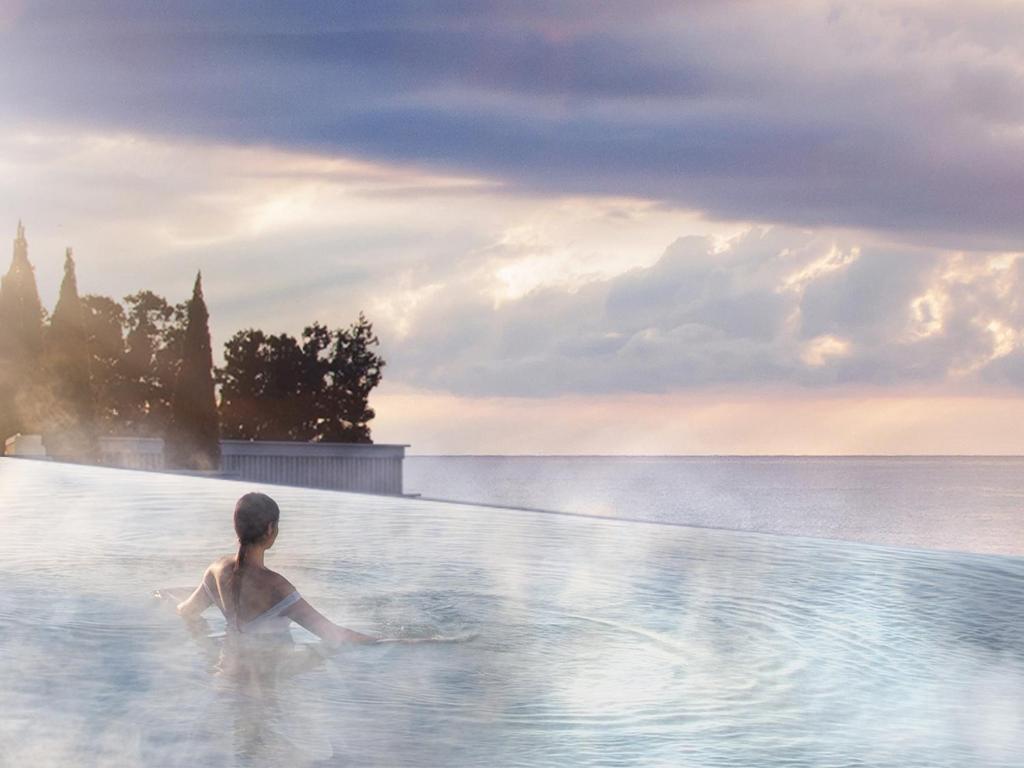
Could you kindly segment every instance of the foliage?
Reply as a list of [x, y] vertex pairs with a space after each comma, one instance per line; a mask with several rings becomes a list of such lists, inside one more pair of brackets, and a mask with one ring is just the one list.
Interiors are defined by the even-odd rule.
[[355, 324], [333, 330], [317, 322], [305, 328], [299, 338], [252, 329], [237, 332], [225, 345], [224, 368], [213, 369], [208, 313], [198, 275], [191, 300], [174, 305], [148, 289], [124, 297], [123, 303], [98, 295], [78, 296], [74, 259], [68, 250], [59, 299], [50, 319], [40, 303], [23, 229], [19, 226], [11, 267], [0, 283], [0, 440], [16, 432], [42, 432], [60, 456], [85, 459], [95, 455], [95, 439], [103, 434], [164, 437], [169, 465], [199, 469], [214, 469], [219, 461], [219, 438], [371, 443], [369, 423], [375, 415], [368, 402], [371, 391], [379, 384], [384, 363], [371, 324], [361, 312]]
[[172, 395], [182, 356], [187, 308], [187, 302], [172, 306], [164, 299], [151, 291], [146, 290], [124, 297], [127, 307], [125, 349], [119, 368], [120, 391], [118, 396], [120, 429], [123, 434], [142, 436], [164, 436], [170, 421]]
[[50, 406], [45, 416], [44, 429], [47, 436], [47, 450], [51, 455], [70, 460], [90, 460], [96, 457], [95, 400], [92, 385], [84, 309], [78, 293], [74, 261], [69, 248], [65, 256], [64, 274], [58, 301], [45, 334], [44, 365], [50, 396]]
[[122, 422], [122, 393], [125, 385], [121, 378], [125, 347], [124, 330], [127, 322], [124, 308], [114, 300], [104, 296], [88, 295], [81, 298], [83, 318], [85, 348], [88, 356], [95, 404], [95, 421], [97, 433], [101, 435], [121, 434]]
[[41, 414], [45, 412], [45, 405], [36, 402], [33, 395], [41, 379], [40, 361], [41, 357], [44, 313], [39, 297], [33, 270], [27, 256], [28, 248], [23, 229], [19, 221], [11, 266], [0, 282], [0, 440], [17, 432], [29, 432], [36, 427]]
[[254, 329], [237, 332], [225, 345], [225, 365], [216, 372], [221, 389], [221, 420], [223, 437], [236, 439], [291, 440], [330, 442], [371, 442], [368, 423], [375, 415], [367, 403], [370, 392], [379, 383], [384, 360], [373, 350], [379, 343], [368, 320], [362, 314], [352, 326], [332, 331], [318, 322], [305, 328], [300, 341], [286, 334], [270, 335]]
[[218, 469], [220, 459], [219, 436], [219, 422], [215, 391], [208, 311], [202, 294], [201, 273], [196, 278], [192, 298], [188, 303], [184, 335], [181, 342], [180, 366], [177, 373], [171, 404], [171, 419], [167, 429], [165, 456], [171, 467], [201, 470]]
[[261, 330], [249, 329], [235, 334], [225, 345], [225, 366], [217, 371], [217, 379], [221, 387], [222, 436], [231, 439], [291, 440], [309, 441], [315, 436], [315, 422], [312, 412], [320, 388], [317, 355], [305, 334], [301, 345], [296, 339], [286, 334], [268, 336]]
[[361, 312], [357, 321], [348, 328], [334, 331], [327, 361], [324, 397], [317, 403], [318, 423], [318, 439], [325, 442], [371, 443], [368, 423], [376, 415], [368, 403], [369, 394], [380, 382], [385, 361], [372, 349], [380, 344], [373, 332], [372, 325]]

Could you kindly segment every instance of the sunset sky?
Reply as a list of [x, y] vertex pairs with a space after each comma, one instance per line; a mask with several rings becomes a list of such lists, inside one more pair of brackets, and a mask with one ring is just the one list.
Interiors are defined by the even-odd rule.
[[417, 453], [1024, 453], [1024, 2], [846, 2], [729, 0], [594, 2], [68, 2], [0, 0], [0, 235], [11, 239], [23, 219], [44, 305], [54, 306], [65, 245], [74, 246], [81, 291], [119, 297], [145, 287], [180, 302], [201, 267], [216, 350], [239, 327], [298, 333], [311, 320], [346, 325], [362, 308], [376, 325], [388, 365], [374, 402], [376, 441], [411, 443]]

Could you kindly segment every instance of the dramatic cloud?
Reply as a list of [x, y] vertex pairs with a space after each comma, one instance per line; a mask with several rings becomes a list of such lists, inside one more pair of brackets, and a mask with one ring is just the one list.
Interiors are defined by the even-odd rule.
[[1024, 257], [892, 244], [876, 234], [827, 229], [724, 225], [631, 198], [541, 198], [509, 194], [478, 179], [426, 174], [414, 169], [306, 153], [161, 142], [125, 134], [0, 133], [8, 173], [0, 181], [0, 207], [25, 215], [42, 294], [50, 306], [58, 285], [64, 244], [76, 246], [82, 291], [120, 296], [150, 286], [178, 301], [186, 295], [195, 269], [203, 268], [216, 348], [238, 327], [295, 332], [314, 319], [334, 324], [349, 322], [361, 308], [374, 320], [384, 345], [388, 382], [476, 397], [626, 394], [750, 386], [995, 388], [1024, 386]]
[[15, 4], [0, 15], [0, 117], [10, 123], [74, 124], [232, 142], [255, 142], [430, 167], [445, 173], [485, 178], [547, 195], [611, 195], [655, 199], [706, 212], [714, 218], [885, 230], [942, 247], [989, 247], [1014, 251], [1024, 239], [1024, 87], [1024, 4], [983, 0], [967, 5], [898, 1], [715, 2], [547, 3], [179, 3], [158, 5], [110, 1], [98, 3], [47, 2]]
[[831, 385], [977, 385], [979, 377], [1023, 384], [1019, 371], [1023, 257], [896, 250], [883, 245], [862, 245], [820, 232], [756, 228], [724, 244], [703, 236], [676, 241], [654, 265], [590, 283], [573, 292], [547, 286], [495, 309], [465, 284], [452, 283], [415, 317], [413, 334], [392, 343], [401, 379], [464, 394], [546, 396], [565, 393], [662, 392], [707, 386], [792, 384], [808, 387]]
[[455, 283], [462, 283], [488, 311], [544, 285], [567, 290], [656, 261], [665, 244], [684, 232], [705, 235], [735, 233], [739, 228], [705, 220], [693, 214], [630, 198], [550, 198], [511, 195], [479, 179], [427, 174], [408, 167], [360, 162], [336, 156], [158, 140], [133, 134], [38, 131], [0, 132], [0, 210], [9, 212], [10, 237], [19, 216], [27, 223], [31, 254], [44, 302], [51, 306], [61, 278], [64, 246], [75, 247], [82, 291], [118, 296], [149, 286], [176, 300], [188, 295], [195, 269], [203, 269], [217, 347], [236, 328], [253, 326], [296, 333], [313, 318], [332, 323], [349, 322], [359, 309], [367, 309], [389, 343], [410, 333], [415, 314]]
[[[429, 450], [500, 450], [514, 430], [518, 448], [607, 446], [639, 419], [646, 439], [623, 450], [820, 451], [929, 450], [1019, 450], [999, 414], [1024, 382], [1024, 4], [991, 0], [962, 4], [902, 0], [631, 2], [250, 3], [0, 2], [0, 212], [25, 218], [42, 296], [52, 307], [64, 245], [75, 246], [82, 291], [119, 296], [146, 286], [180, 301], [202, 267], [217, 349], [232, 331], [249, 326], [296, 333], [311, 320], [346, 323], [362, 308], [375, 321], [389, 363], [378, 403], [384, 439], [413, 439]], [[960, 441], [967, 424], [979, 424], [972, 440]]]

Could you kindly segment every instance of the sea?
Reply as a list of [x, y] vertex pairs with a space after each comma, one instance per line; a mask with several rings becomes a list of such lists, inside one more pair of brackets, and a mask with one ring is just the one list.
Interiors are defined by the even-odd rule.
[[701, 527], [851, 541], [889, 546], [1024, 556], [1024, 457], [941, 456], [771, 457], [665, 456], [439, 456], [407, 456], [404, 471], [404, 491], [427, 498], [583, 515]]

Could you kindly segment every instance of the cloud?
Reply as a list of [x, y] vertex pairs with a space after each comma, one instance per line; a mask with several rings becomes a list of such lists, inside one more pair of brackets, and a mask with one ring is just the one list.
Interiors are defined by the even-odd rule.
[[0, 131], [0, 210], [8, 211], [11, 236], [19, 216], [28, 226], [30, 251], [44, 303], [51, 307], [61, 278], [64, 247], [75, 246], [81, 290], [119, 297], [146, 286], [177, 300], [187, 297], [196, 269], [203, 269], [216, 349], [236, 328], [253, 327], [296, 333], [314, 319], [333, 324], [347, 323], [363, 308], [377, 322], [387, 345], [409, 333], [414, 315], [455, 288], [475, 298], [484, 312], [547, 285], [570, 292], [591, 281], [655, 262], [664, 245], [683, 231], [717, 237], [740, 230], [693, 214], [630, 198], [542, 198], [514, 194], [476, 178], [428, 174], [414, 167], [364, 162], [333, 155], [155, 139], [130, 133], [67, 132], [39, 129]]
[[625, 4], [462, 3], [283, 4], [183, 3], [160, 7], [126, 2], [30, 4], [0, 28], [0, 118], [9, 123], [49, 123], [223, 142], [258, 143], [432, 168], [438, 172], [484, 178], [544, 196], [592, 195], [646, 198], [705, 212], [712, 218], [879, 230], [940, 247], [1016, 249], [1024, 234], [1017, 201], [1024, 198], [1024, 49], [1010, 31], [1024, 24], [1024, 5], [990, 1], [962, 5], [909, 2], [705, 2], [681, 4], [651, 1]]
[[480, 179], [426, 173], [415, 167], [371, 163], [313, 153], [161, 141], [129, 134], [0, 133], [5, 174], [0, 177], [0, 208], [24, 215], [43, 299], [51, 306], [59, 282], [62, 247], [75, 246], [82, 291], [118, 296], [149, 286], [177, 301], [185, 297], [196, 269], [203, 269], [216, 349], [239, 327], [298, 333], [310, 321], [346, 324], [362, 309], [370, 315], [381, 337], [388, 381], [473, 397], [596, 395], [765, 386], [798, 388], [927, 386], [959, 391], [1022, 386], [1024, 267], [1020, 255], [953, 251], [893, 244], [873, 233], [782, 227], [736, 227], [632, 198], [540, 198], [495, 187]]
[[407, 337], [392, 343], [395, 374], [403, 381], [464, 395], [549, 397], [562, 394], [657, 393], [712, 387], [794, 386], [814, 388], [836, 386], [972, 388], [987, 382], [1016, 382], [1021, 346], [1019, 304], [1022, 257], [911, 251], [881, 244], [857, 244], [844, 235], [779, 228], [754, 229], [732, 239], [725, 248], [710, 237], [683, 237], [668, 248], [656, 263], [588, 283], [573, 292], [549, 285], [495, 308], [469, 284], [455, 283], [442, 290], [412, 319]]
[[831, 333], [851, 334], [864, 343], [878, 344], [906, 335], [911, 321], [911, 298], [922, 293], [935, 277], [933, 273], [941, 267], [942, 261], [927, 253], [888, 252], [863, 252], [844, 268], [814, 280], [805, 289], [800, 305], [802, 335], [809, 336]]

